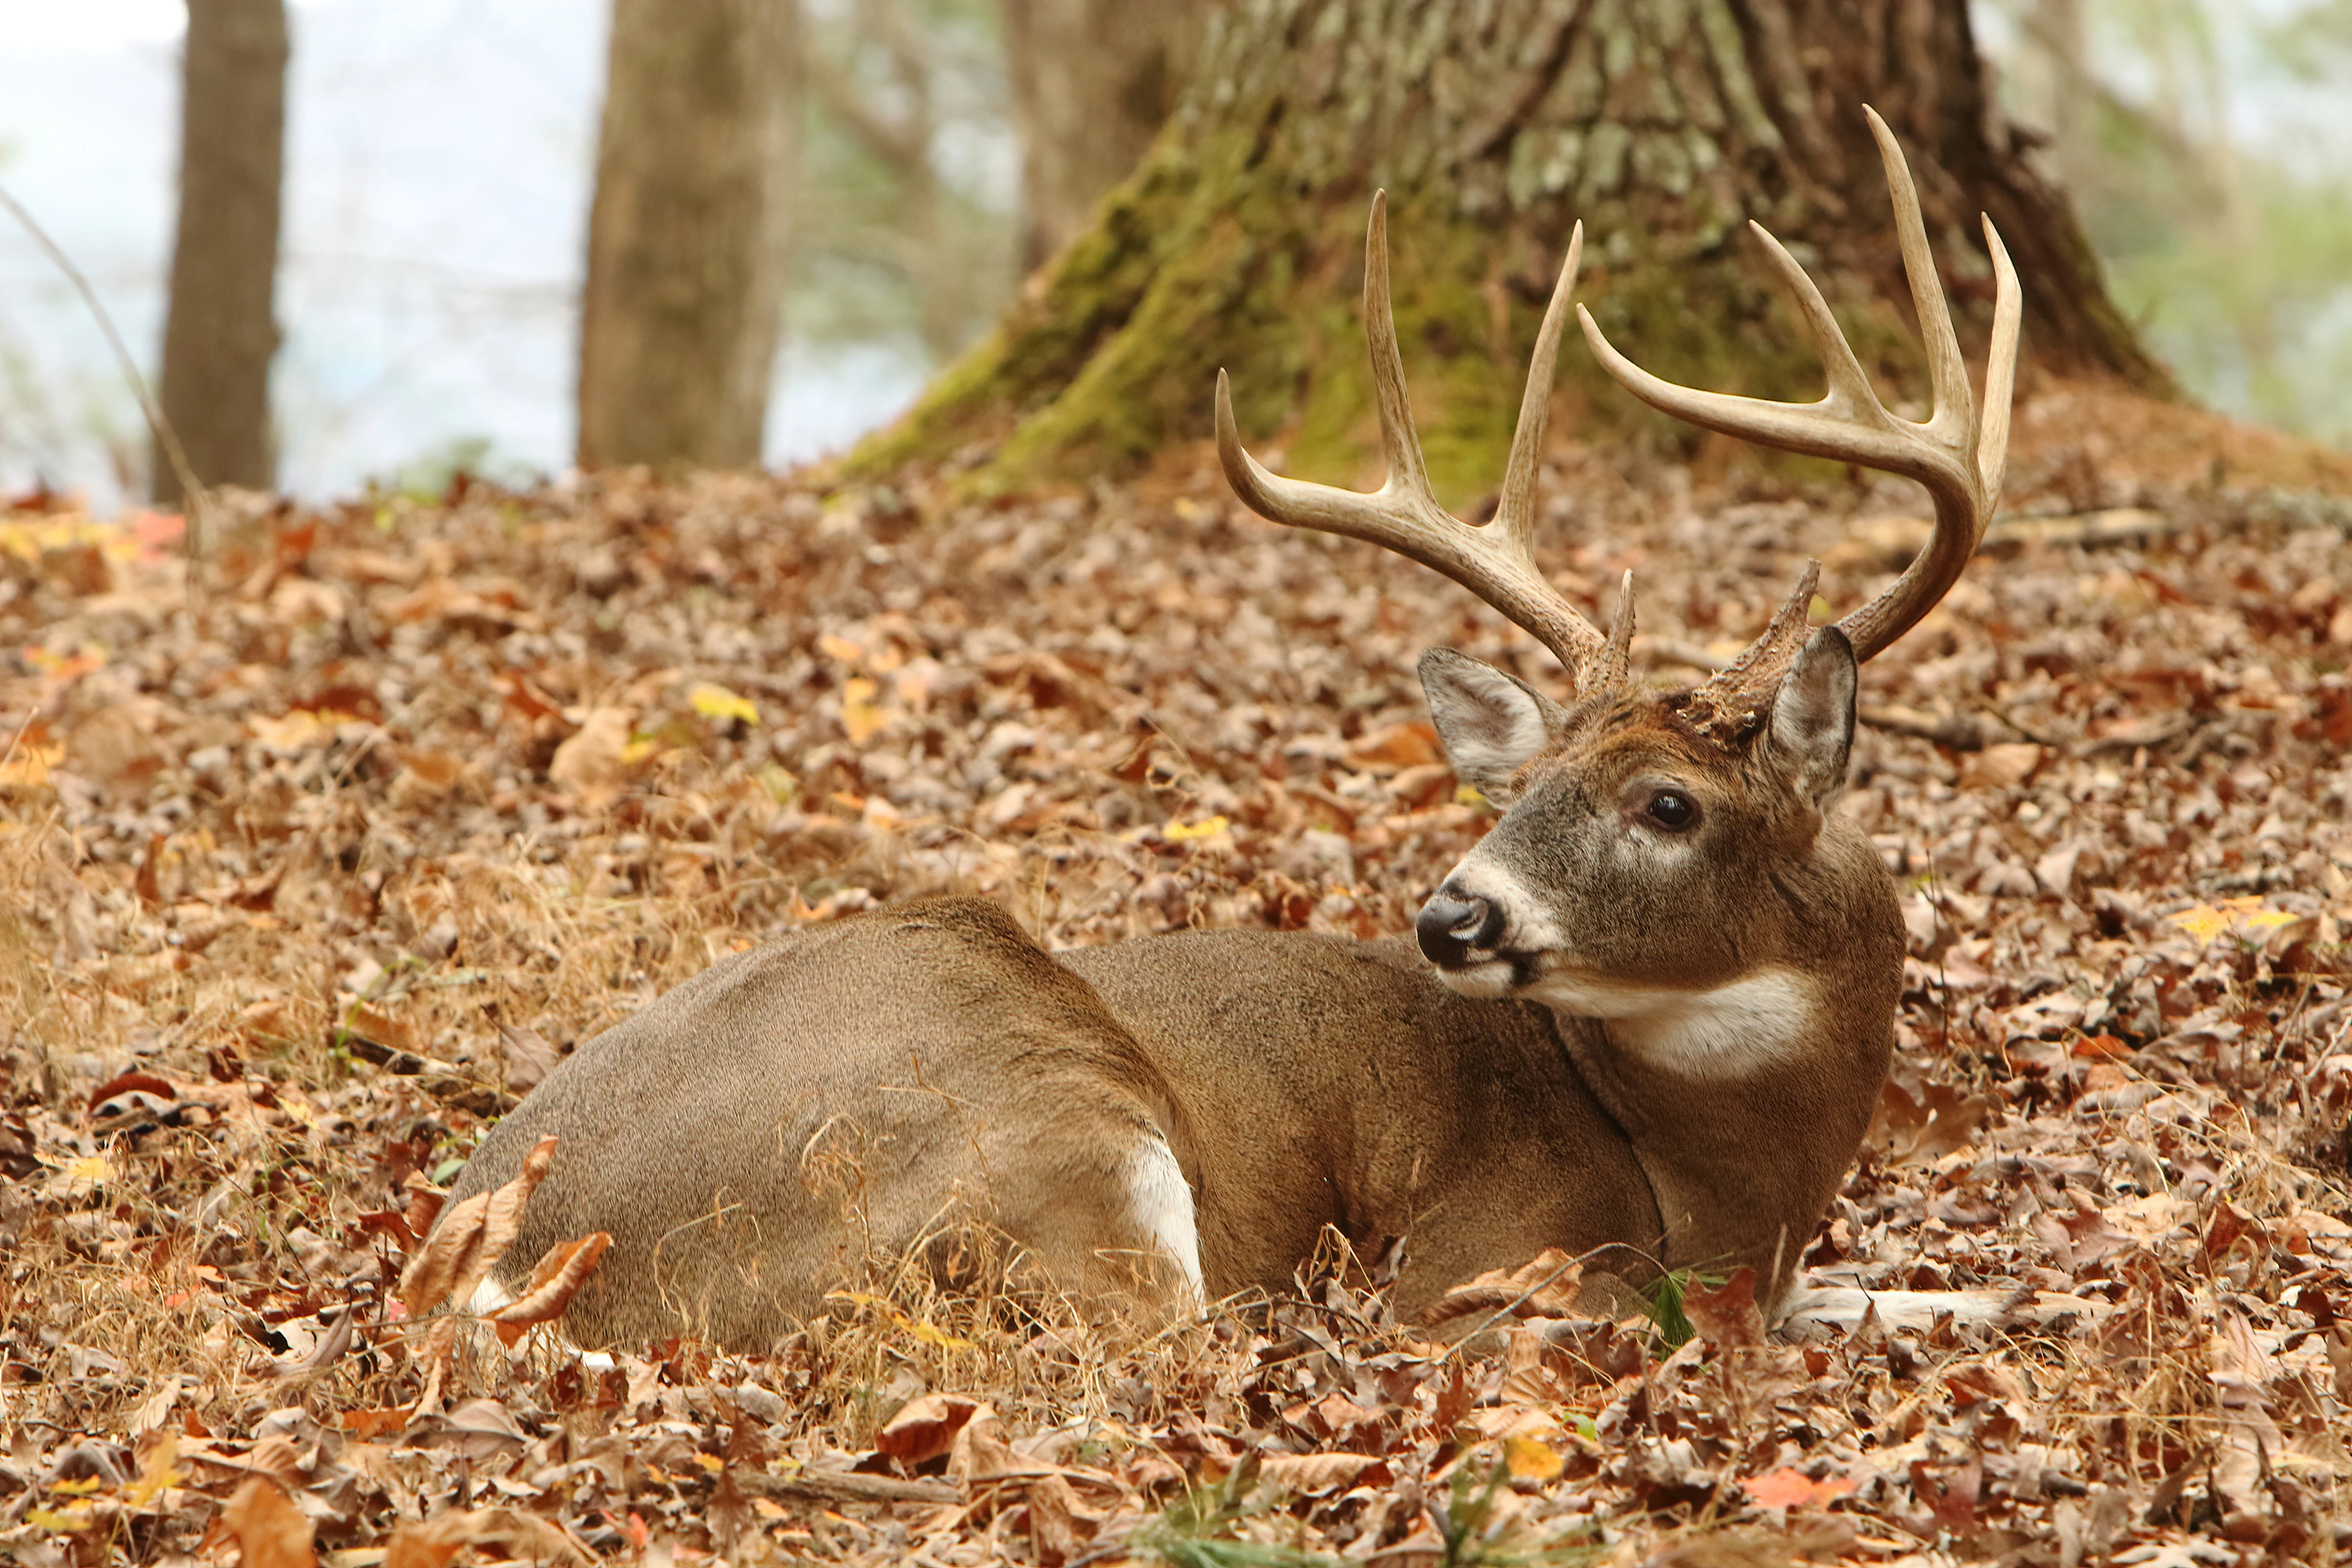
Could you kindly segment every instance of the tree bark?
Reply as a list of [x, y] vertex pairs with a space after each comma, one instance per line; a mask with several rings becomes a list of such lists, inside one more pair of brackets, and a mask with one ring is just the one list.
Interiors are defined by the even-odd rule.
[[[1966, 346], [1981, 353], [1993, 296], [1976, 214], [1996, 221], [2024, 279], [2030, 368], [2111, 374], [2155, 391], [2170, 385], [2106, 297], [2097, 266], [2065, 201], [2030, 170], [1990, 111], [1964, 0], [1501, 0], [1472, 8], [1441, 0], [1249, 0], [1217, 17], [1172, 128], [992, 336], [939, 377], [909, 416], [852, 455], [853, 470], [950, 454], [989, 454], [968, 484], [983, 491], [1116, 468], [1208, 429], [1214, 371], [1229, 367], [1244, 431], [1283, 443], [1291, 472], [1346, 483], [1378, 478], [1373, 405], [1357, 303], [1367, 202], [1376, 186], [1391, 191], [1395, 312], [1433, 479], [1456, 501], [1491, 489], [1500, 473], [1528, 349], [1572, 221], [1587, 227], [1581, 300], [1615, 342], [1670, 379], [1769, 397], [1818, 396], [1822, 377], [1798, 318], [1769, 283], [1743, 221], [1764, 222], [1811, 267], [1864, 361], [1903, 397], [1926, 389], [1883, 174], [1860, 106], [1876, 106], [1905, 142]], [[1586, 426], [1637, 426], [1664, 442], [1696, 438], [1632, 404], [1572, 342], [1563, 353], [1560, 397]]]
[[[179, 205], [163, 343], [160, 405], [198, 482], [268, 489], [275, 481], [268, 395], [269, 365], [278, 344], [273, 294], [279, 238], [285, 80], [289, 47], [284, 0], [190, 0], [185, 37]], [[181, 479], [159, 440], [152, 456], [152, 491], [159, 505], [183, 500]]]
[[790, 0], [614, 0], [583, 305], [577, 458], [585, 468], [631, 463], [741, 468], [760, 462], [770, 383], [781, 333], [797, 50], [797, 6]]
[[1003, 16], [1016, 121], [1024, 148], [1024, 263], [1031, 270], [1045, 263], [1086, 226], [1100, 195], [1131, 173], [1172, 112], [1197, 61], [1212, 0], [1160, 0], [1140, 6], [1130, 0], [1003, 0]]

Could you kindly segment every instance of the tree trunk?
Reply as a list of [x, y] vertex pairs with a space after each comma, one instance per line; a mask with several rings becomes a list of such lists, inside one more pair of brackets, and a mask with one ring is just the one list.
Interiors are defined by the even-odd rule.
[[1197, 62], [1211, 0], [1160, 0], [1140, 6], [1129, 0], [1004, 0], [1003, 14], [1016, 121], [1024, 150], [1024, 195], [1026, 209], [1025, 267], [1040, 267], [1086, 226], [1101, 194], [1131, 174], [1171, 114]]
[[740, 468], [760, 462], [771, 376], [781, 333], [798, 10], [793, 0], [614, 0], [583, 307], [577, 460], [586, 468], [636, 462]]
[[[278, 342], [273, 300], [279, 236], [285, 79], [289, 40], [283, 0], [190, 0], [184, 42], [183, 124], [178, 216], [164, 335], [160, 403], [197, 482], [268, 489], [275, 481], [268, 398], [268, 370]], [[152, 459], [153, 497], [166, 506], [183, 500], [181, 479], [159, 441]]]
[[[1215, 369], [1229, 367], [1244, 433], [1282, 441], [1293, 474], [1361, 482], [1377, 428], [1357, 301], [1366, 205], [1375, 186], [1390, 190], [1396, 318], [1433, 479], [1456, 501], [1491, 489], [1500, 473], [1528, 353], [1571, 221], [1584, 221], [1588, 246], [1580, 295], [1615, 342], [1670, 379], [1772, 397], [1817, 396], [1822, 381], [1806, 333], [1769, 279], [1741, 220], [1762, 221], [1811, 266], [1864, 360], [1906, 395], [1926, 387], [1881, 169], [1860, 106], [1875, 105], [1905, 142], [1964, 340], [1980, 353], [1993, 291], [1975, 215], [1993, 217], [2024, 279], [2028, 354], [2043, 371], [2113, 374], [2150, 390], [2169, 386], [2110, 302], [2072, 212], [1994, 126], [1963, 0], [1504, 0], [1471, 8], [1444, 0], [1249, 0], [1216, 19], [1172, 129], [993, 335], [940, 377], [909, 416], [853, 454], [852, 468], [874, 471], [903, 459], [989, 451], [972, 488], [989, 490], [1133, 464], [1168, 441], [1207, 434]], [[1561, 397], [1585, 422], [1641, 425], [1661, 440], [1693, 438], [1632, 404], [1572, 342], [1562, 355]]]

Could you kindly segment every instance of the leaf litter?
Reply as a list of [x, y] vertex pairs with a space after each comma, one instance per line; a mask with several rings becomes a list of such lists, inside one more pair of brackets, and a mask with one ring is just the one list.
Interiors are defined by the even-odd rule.
[[[1466, 1282], [1427, 1324], [1399, 1323], [1379, 1288], [1396, 1254], [1329, 1237], [1291, 1292], [1157, 1333], [1084, 1319], [1017, 1279], [954, 1296], [887, 1259], [770, 1356], [723, 1356], [681, 1342], [582, 1357], [548, 1333], [601, 1246], [575, 1237], [489, 1322], [426, 1309], [483, 1277], [520, 1195], [496, 1194], [425, 1248], [441, 1190], [482, 1131], [567, 1049], [726, 953], [805, 923], [940, 890], [992, 896], [1052, 947], [1139, 938], [1195, 924], [1391, 932], [1491, 818], [1438, 752], [1411, 669], [1422, 647], [1445, 643], [1558, 689], [1528, 641], [1444, 582], [1364, 549], [1250, 519], [1197, 452], [1130, 486], [972, 507], [919, 473], [894, 488], [826, 489], [822, 477], [600, 479], [306, 509], [240, 496], [193, 584], [168, 518], [99, 523], [48, 498], [0, 511], [0, 1552], [28, 1563], [445, 1564], [457, 1560], [1166, 1563], [2332, 1563], [2352, 1543], [2352, 1053], [2344, 994], [2352, 893], [2352, 464], [2215, 420], [2061, 386], [2021, 410], [2007, 517], [1945, 605], [1866, 671], [1851, 812], [1901, 879], [1910, 942], [1897, 1065], [1859, 1162], [1807, 1253], [1815, 1311], [1768, 1333], [1743, 1279], [1686, 1279], [1623, 1320], [1579, 1317], [1572, 1258]], [[1806, 553], [1841, 609], [1900, 564], [1922, 530], [1900, 485], [1796, 479], [1705, 446], [1696, 465], [1562, 447], [1544, 474], [1546, 570], [1596, 614], [1619, 572], [1638, 571], [1650, 672], [1685, 680], [1751, 634]]]

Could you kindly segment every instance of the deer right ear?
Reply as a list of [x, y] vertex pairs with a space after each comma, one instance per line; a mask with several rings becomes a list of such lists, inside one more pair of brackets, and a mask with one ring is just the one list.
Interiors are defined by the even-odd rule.
[[1547, 748], [1566, 725], [1566, 711], [1511, 675], [1450, 649], [1434, 647], [1423, 654], [1417, 667], [1434, 723], [1456, 775], [1498, 804], [1505, 802], [1511, 775]]
[[1836, 626], [1826, 626], [1815, 630], [1790, 665], [1775, 695], [1764, 742], [1768, 757], [1801, 799], [1824, 813], [1844, 790], [1856, 721], [1857, 661], [1850, 640]]

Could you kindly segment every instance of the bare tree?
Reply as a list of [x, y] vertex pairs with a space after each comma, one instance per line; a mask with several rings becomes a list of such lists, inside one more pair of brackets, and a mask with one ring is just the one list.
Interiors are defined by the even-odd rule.
[[[1579, 291], [1613, 339], [1635, 342], [1668, 379], [1773, 396], [1811, 396], [1820, 384], [1805, 332], [1755, 261], [1743, 220], [1759, 219], [1804, 256], [1874, 369], [1925, 391], [1864, 102], [1882, 111], [1909, 149], [1939, 263], [1962, 303], [1962, 335], [1983, 342], [1992, 293], [1976, 214], [1995, 218], [2026, 281], [2026, 340], [2033, 366], [2170, 385], [2111, 302], [2070, 206], [2031, 168], [1989, 110], [1966, 0], [1719, 0], [1683, 6], [1620, 0], [1506, 0], [1471, 8], [1439, 0], [1252, 0], [1216, 17], [1172, 128], [991, 337], [940, 378], [915, 410], [854, 456], [859, 467], [994, 447], [974, 485], [1000, 489], [1134, 462], [1169, 440], [1206, 435], [1215, 370], [1230, 367], [1246, 434], [1281, 435], [1294, 472], [1353, 482], [1371, 444], [1373, 396], [1353, 312], [1330, 305], [1356, 273], [1370, 192], [1390, 190], [1397, 318], [1433, 477], [1460, 500], [1500, 472], [1517, 377], [1572, 221], [1586, 225], [1586, 278]], [[1562, 394], [1599, 418], [1643, 423], [1662, 442], [1684, 438], [1626, 400], [1581, 354], [1567, 354]]]
[[[164, 335], [160, 404], [198, 482], [268, 489], [274, 480], [268, 375], [280, 337], [274, 317], [274, 291], [279, 239], [285, 83], [289, 44], [284, 0], [189, 0], [184, 50], [179, 207]], [[182, 500], [180, 479], [159, 445], [152, 457], [152, 493], [160, 504]]]
[[635, 462], [729, 468], [757, 465], [782, 321], [799, 19], [793, 0], [614, 0], [582, 320], [577, 460], [589, 468]]
[[1140, 6], [1128, 0], [1004, 0], [1003, 16], [1015, 112], [1024, 149], [1024, 192], [1026, 207], [1025, 264], [1035, 268], [1085, 226], [1100, 195], [1131, 173], [1174, 109], [1195, 64], [1212, 0], [1160, 0]]

